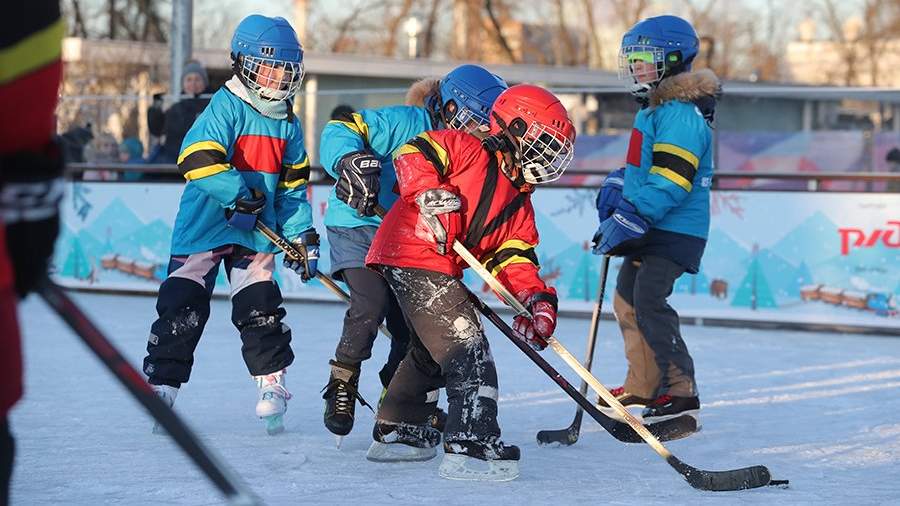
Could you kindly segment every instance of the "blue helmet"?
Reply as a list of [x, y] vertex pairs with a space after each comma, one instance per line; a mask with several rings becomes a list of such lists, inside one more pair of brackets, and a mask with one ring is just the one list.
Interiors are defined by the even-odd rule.
[[490, 120], [490, 110], [496, 98], [509, 87], [504, 80], [478, 65], [467, 64], [457, 67], [450, 72], [439, 82], [439, 97], [431, 97], [431, 107], [433, 111], [446, 127], [471, 132], [482, 128], [486, 130]]
[[699, 50], [699, 39], [692, 25], [680, 17], [669, 15], [663, 15], [642, 20], [624, 34], [621, 45], [619, 63], [619, 76], [632, 78], [637, 88], [646, 91], [666, 77], [690, 70], [691, 64]]
[[235, 72], [243, 83], [260, 98], [271, 101], [280, 101], [288, 99], [298, 91], [303, 78], [303, 50], [295, 32], [286, 19], [279, 17], [270, 17], [254, 14], [243, 19], [236, 28], [231, 43], [231, 55]]

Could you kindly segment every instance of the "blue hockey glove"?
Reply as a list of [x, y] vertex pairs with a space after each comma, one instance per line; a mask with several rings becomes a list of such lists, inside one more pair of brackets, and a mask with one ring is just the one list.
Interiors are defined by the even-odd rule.
[[245, 231], [252, 231], [255, 227], [259, 216], [265, 207], [266, 199], [264, 194], [256, 190], [251, 190], [251, 196], [237, 200], [233, 209], [229, 208], [225, 210], [225, 215], [229, 226]]
[[605, 178], [597, 195], [595, 204], [598, 212], [599, 221], [602, 222], [611, 216], [622, 199], [622, 193], [624, 184], [625, 168], [623, 167], [612, 172]]
[[626, 242], [638, 239], [645, 235], [649, 228], [649, 223], [639, 214], [634, 206], [623, 198], [611, 216], [602, 222], [595, 237], [594, 253], [600, 255], [610, 254], [614, 256], [620, 254], [615, 250], [620, 248]]
[[319, 257], [319, 236], [313, 228], [301, 234], [297, 239], [291, 242], [301, 255], [302, 259], [293, 259], [286, 255], [282, 263], [285, 267], [294, 271], [300, 276], [302, 282], [306, 283], [317, 275], [317, 265]]

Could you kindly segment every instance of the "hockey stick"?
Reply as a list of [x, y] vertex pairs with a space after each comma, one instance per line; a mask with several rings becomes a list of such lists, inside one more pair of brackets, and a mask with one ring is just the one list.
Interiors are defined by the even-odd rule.
[[[755, 488], [771, 485], [786, 485], [788, 480], [772, 480], [768, 468], [760, 465], [724, 471], [708, 471], [695, 468], [683, 462], [675, 456], [645, 427], [588, 371], [578, 361], [558, 340], [551, 336], [547, 339], [549, 346], [621, 416], [626, 420], [628, 426], [649, 445], [695, 489], [713, 491], [729, 491]], [[512, 328], [479, 298], [472, 295], [473, 299], [481, 312], [521, 350], [525, 353], [573, 399], [599, 423], [612, 434], [617, 428], [616, 421], [602, 414], [585, 396], [580, 394], [538, 353], [516, 336]], [[474, 271], [520, 315], [531, 317], [527, 309], [458, 241], [454, 241], [453, 249]]]
[[[256, 228], [287, 255], [296, 260], [302, 260], [303, 256], [291, 243], [261, 222], [257, 221]], [[316, 277], [323, 285], [345, 302], [349, 304], [351, 300], [350, 295], [337, 285], [333, 279], [321, 272], [317, 272]], [[384, 324], [380, 324], [379, 328], [384, 335], [391, 339], [394, 339], [390, 332]]]
[[[588, 336], [586, 356], [584, 366], [587, 371], [591, 370], [598, 330], [607, 279], [610, 256], [604, 255], [601, 264], [601, 271], [598, 286], [598, 298], [593, 311]], [[542, 430], [537, 433], [537, 440], [539, 444], [559, 443], [567, 446], [576, 443], [579, 437], [584, 411], [580, 406], [576, 412], [573, 422], [566, 429], [550, 430]], [[587, 395], [588, 383], [582, 379], [578, 392], [583, 396]]]
[[176, 413], [159, 398], [137, 370], [132, 366], [61, 288], [46, 278], [37, 291], [46, 302], [72, 329], [128, 391], [173, 438], [179, 446], [226, 497], [229, 504], [245, 506], [262, 504], [260, 500], [243, 487], [230, 470], [209, 451]]

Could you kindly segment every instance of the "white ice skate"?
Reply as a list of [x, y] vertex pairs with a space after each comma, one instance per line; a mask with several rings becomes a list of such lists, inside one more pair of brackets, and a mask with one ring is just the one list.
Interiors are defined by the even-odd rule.
[[278, 434], [284, 431], [283, 416], [286, 411], [288, 401], [292, 396], [285, 387], [285, 379], [286, 369], [281, 370], [267, 375], [254, 376], [259, 390], [259, 398], [256, 407], [256, 414], [265, 421], [267, 434], [272, 435]]
[[[168, 385], [151, 385], [154, 392], [168, 407], [172, 408], [178, 393], [179, 389]], [[155, 434], [165, 434], [165, 430], [156, 422], [153, 427], [152, 432]]]
[[377, 422], [373, 432], [374, 441], [367, 452], [366, 459], [375, 462], [403, 462], [426, 461], [435, 457], [437, 453], [436, 446], [440, 443], [441, 433], [429, 426], [419, 426], [407, 424], [392, 424], [381, 422]]
[[516, 479], [519, 475], [518, 463], [520, 456], [519, 448], [512, 445], [506, 445], [498, 440], [491, 442], [464, 441], [444, 443], [445, 454], [439, 469], [439, 477], [455, 480], [486, 481], [510, 481]]

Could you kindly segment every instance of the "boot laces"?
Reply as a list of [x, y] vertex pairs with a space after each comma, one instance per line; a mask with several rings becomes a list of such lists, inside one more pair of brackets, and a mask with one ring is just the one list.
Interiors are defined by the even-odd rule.
[[667, 394], [663, 394], [656, 398], [652, 403], [653, 406], [662, 406], [666, 404], [672, 400], [671, 396]]
[[622, 396], [625, 392], [624, 386], [619, 386], [621, 387], [616, 387], [610, 390], [610, 392], [614, 397], [618, 397]]
[[357, 388], [352, 384], [337, 378], [333, 378], [322, 390], [326, 398], [332, 393], [335, 398], [335, 412], [338, 414], [345, 414], [349, 415], [353, 407], [354, 402], [358, 399], [362, 406], [369, 408], [374, 414], [374, 410], [371, 406], [359, 393]]

